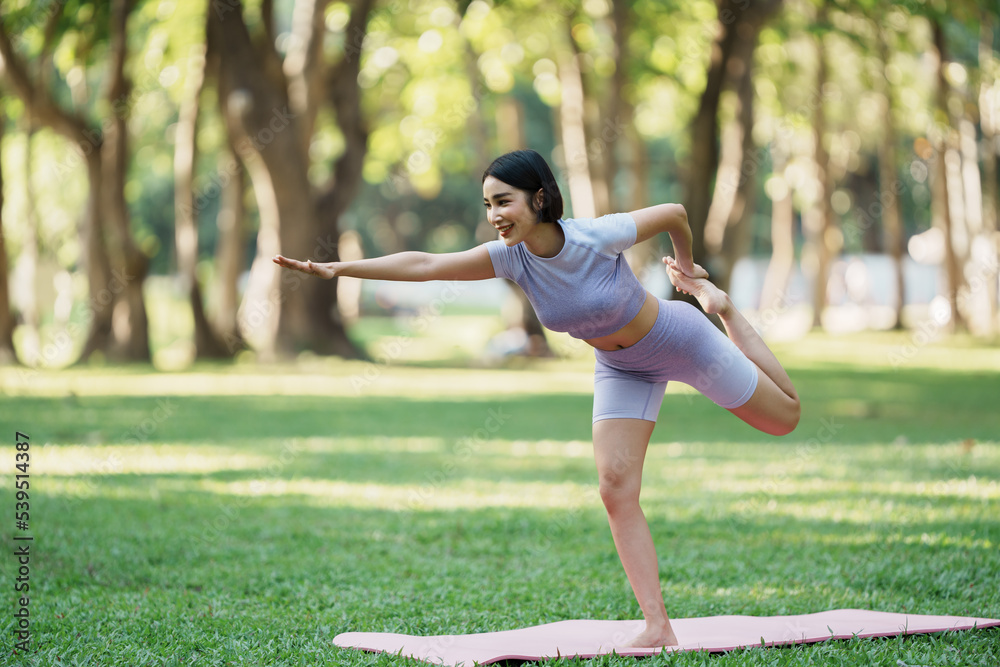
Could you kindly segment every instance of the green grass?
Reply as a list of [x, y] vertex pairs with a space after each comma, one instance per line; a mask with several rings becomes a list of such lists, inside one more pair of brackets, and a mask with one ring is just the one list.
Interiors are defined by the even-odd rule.
[[[337, 649], [331, 639], [344, 630], [440, 634], [498, 630], [574, 618], [632, 619], [640, 615], [616, 555], [598, 495], [590, 446], [590, 362], [584, 357], [502, 369], [427, 367], [429, 350], [416, 344], [385, 364], [307, 360], [283, 367], [205, 366], [173, 374], [142, 368], [77, 369], [57, 372], [0, 371], [0, 467], [4, 480], [0, 583], [5, 591], [3, 665], [417, 665], [409, 659]], [[903, 357], [907, 336], [869, 335], [845, 338], [813, 337], [777, 348], [805, 401], [802, 423], [794, 434], [776, 440], [755, 432], [684, 387], [670, 388], [647, 458], [642, 501], [658, 548], [665, 597], [672, 616], [797, 614], [844, 607], [1000, 618], [1000, 350], [963, 344], [921, 346]], [[903, 638], [841, 641], [789, 648], [635, 658], [551, 661], [549, 665], [995, 665], [1000, 663], [1000, 629]], [[13, 474], [15, 429], [31, 435], [31, 574], [32, 654], [13, 657]]]

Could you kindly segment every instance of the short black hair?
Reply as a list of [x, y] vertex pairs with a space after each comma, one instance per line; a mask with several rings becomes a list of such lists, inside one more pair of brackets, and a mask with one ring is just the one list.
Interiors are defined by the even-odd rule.
[[530, 206], [534, 206], [534, 195], [540, 188], [543, 194], [542, 203], [537, 213], [539, 222], [555, 222], [563, 216], [563, 199], [553, 173], [544, 158], [534, 150], [527, 149], [509, 152], [495, 159], [483, 173], [483, 183], [489, 175], [507, 184], [524, 191], [528, 194]]

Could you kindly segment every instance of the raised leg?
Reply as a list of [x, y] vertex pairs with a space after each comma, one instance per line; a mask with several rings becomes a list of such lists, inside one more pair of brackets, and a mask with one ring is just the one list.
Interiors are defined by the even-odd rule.
[[639, 503], [643, 462], [655, 422], [638, 419], [607, 419], [595, 422], [593, 426], [594, 449], [599, 479], [600, 494], [608, 514], [611, 531], [619, 556], [646, 622], [644, 631], [621, 646], [657, 647], [677, 644], [664, 604], [660, 583], [657, 556], [648, 525]]
[[795, 429], [800, 417], [800, 402], [796, 391], [787, 373], [763, 340], [742, 314], [736, 309], [730, 297], [707, 279], [690, 277], [682, 273], [672, 258], [664, 258], [669, 278], [677, 290], [693, 295], [706, 313], [717, 314], [722, 321], [731, 340], [759, 369], [758, 387], [752, 397], [743, 406], [729, 410], [745, 422], [764, 432], [775, 435], [784, 435]]

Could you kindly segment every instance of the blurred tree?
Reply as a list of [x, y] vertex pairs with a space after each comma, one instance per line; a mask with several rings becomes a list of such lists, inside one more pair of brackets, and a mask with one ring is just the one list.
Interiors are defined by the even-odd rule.
[[941, 17], [931, 17], [933, 35], [934, 55], [933, 65], [937, 86], [935, 99], [934, 124], [929, 133], [935, 148], [934, 167], [932, 182], [932, 197], [935, 225], [942, 231], [944, 251], [944, 270], [948, 302], [950, 311], [948, 325], [951, 330], [960, 330], [965, 328], [958, 302], [960, 291], [963, 283], [960, 260], [956, 252], [955, 239], [954, 201], [959, 195], [953, 191], [955, 179], [949, 178], [947, 165], [949, 153], [957, 157], [958, 134], [954, 129], [949, 108], [951, 88], [946, 75], [948, 56], [944, 31]]
[[[244, 336], [253, 339], [262, 356], [289, 355], [305, 349], [347, 357], [359, 357], [360, 352], [347, 336], [336, 308], [336, 286], [278, 271], [270, 260], [277, 253], [323, 261], [336, 260], [340, 217], [353, 198], [360, 181], [368, 137], [361, 114], [358, 81], [362, 45], [373, 0], [358, 0], [346, 28], [343, 54], [337, 65], [327, 66], [323, 58], [326, 0], [300, 0], [294, 10], [293, 39], [300, 46], [283, 60], [275, 50], [272, 2], [262, 3], [263, 36], [255, 42], [251, 38], [240, 1], [211, 3], [208, 13], [207, 51], [218, 79], [218, 90], [228, 131], [251, 177], [261, 214], [256, 254], [241, 312]], [[332, 106], [346, 146], [325, 186], [315, 191], [309, 178], [309, 148], [319, 107], [324, 100]]]
[[[737, 224], [744, 215], [735, 202], [746, 199], [750, 183], [742, 175], [744, 152], [752, 143], [752, 135], [746, 123], [752, 121], [750, 81], [753, 55], [760, 30], [781, 5], [781, 0], [766, 0], [750, 3], [733, 0], [716, 0], [716, 28], [699, 105], [690, 127], [691, 155], [685, 178], [684, 202], [692, 228], [694, 257], [699, 264], [710, 263], [706, 243], [706, 226], [715, 195], [732, 201], [727, 205], [719, 204], [719, 225], [723, 230], [730, 224]], [[740, 124], [729, 147], [725, 169], [736, 174], [737, 182], [735, 186], [727, 180], [727, 173], [720, 174], [719, 125], [720, 102], [724, 91], [743, 89], [743, 95], [738, 98], [744, 110], [736, 114]], [[722, 249], [723, 233], [718, 235], [715, 247]], [[721, 177], [725, 187], [714, 186]], [[721, 274], [727, 279], [729, 271], [723, 268]]]
[[[892, 329], [903, 328], [903, 311], [906, 301], [903, 257], [905, 240], [900, 208], [898, 183], [897, 132], [895, 118], [894, 92], [890, 80], [891, 75], [889, 70], [891, 59], [889, 40], [890, 25], [880, 23], [877, 17], [873, 17], [876, 48], [882, 71], [874, 77], [876, 90], [881, 94], [884, 125], [878, 152], [878, 162], [880, 187], [879, 200], [886, 237], [886, 245], [893, 264], [894, 290], [894, 301]], [[880, 2], [877, 6], [880, 13], [885, 11], [885, 5]]]
[[576, 16], [572, 13], [566, 15], [562, 29], [566, 37], [565, 46], [559, 48], [558, 67], [560, 89], [559, 110], [559, 125], [570, 200], [574, 217], [592, 218], [597, 215], [597, 203], [589, 154], [585, 115], [587, 103], [580, 63], [582, 53], [573, 35]]
[[788, 307], [787, 287], [794, 268], [795, 256], [795, 215], [792, 190], [788, 177], [788, 160], [784, 147], [774, 141], [771, 148], [773, 173], [766, 183], [765, 189], [772, 205], [770, 229], [771, 254], [762, 285], [759, 306], [761, 312], [778, 313]]
[[34, 183], [35, 169], [33, 157], [36, 131], [32, 124], [29, 113], [25, 114], [23, 169], [25, 184], [24, 192], [26, 229], [18, 259], [22, 283], [25, 287], [18, 296], [18, 308], [23, 329], [21, 339], [21, 357], [26, 365], [35, 366], [39, 363], [41, 352], [40, 317], [37, 292], [39, 255], [39, 225], [36, 188]]
[[[13, 332], [16, 324], [11, 311], [10, 296], [8, 281], [8, 257], [4, 234], [3, 164], [0, 158], [0, 365], [14, 364], [18, 362], [13, 343]], [[0, 108], [0, 147], [3, 143], [5, 126], [7, 119]]]
[[193, 313], [195, 355], [197, 359], [230, 357], [237, 349], [237, 345], [227, 345], [206, 315], [201, 286], [197, 272], [198, 260], [198, 210], [196, 206], [194, 183], [198, 152], [197, 148], [198, 118], [205, 78], [206, 60], [202, 49], [200, 56], [201, 66], [192, 66], [187, 85], [187, 93], [179, 111], [175, 132], [174, 167], [175, 217], [175, 241], [178, 272]]
[[215, 252], [215, 278], [214, 288], [215, 302], [214, 329], [223, 340], [229, 354], [246, 346], [239, 328], [238, 313], [240, 302], [239, 279], [245, 267], [245, 257], [247, 214], [244, 200], [246, 195], [246, 177], [244, 167], [232, 145], [228, 143], [219, 151], [218, 162], [221, 172], [229, 177], [223, 182], [220, 207], [217, 217], [218, 234]]
[[984, 6], [981, 15], [981, 22], [978, 61], [981, 80], [978, 98], [978, 108], [982, 138], [983, 170], [983, 219], [982, 240], [985, 290], [986, 294], [985, 335], [992, 337], [996, 336], [998, 325], [998, 273], [1000, 269], [1000, 235], [998, 231], [998, 212], [1000, 208], [1000, 188], [998, 184], [998, 156], [1000, 133], [1000, 80], [998, 74], [1000, 63], [993, 49], [996, 15]]
[[[754, 115], [754, 54], [759, 31], [750, 36], [743, 36], [737, 41], [727, 65], [727, 76], [732, 106], [731, 117], [722, 128], [719, 160], [714, 189], [704, 225], [705, 250], [714, 259], [711, 263], [713, 279], [722, 289], [728, 290], [733, 267], [737, 261], [747, 253], [750, 237], [750, 221], [754, 210], [759, 174], [763, 169], [764, 151], [756, 151], [753, 137]], [[744, 25], [738, 31], [749, 32], [752, 28]], [[775, 12], [780, 3], [775, 3]]]
[[829, 79], [828, 59], [823, 39], [828, 31], [828, 0], [821, 0], [815, 24], [816, 69], [814, 84], [814, 99], [812, 123], [814, 195], [810, 209], [804, 215], [803, 225], [810, 250], [808, 257], [811, 261], [813, 327], [818, 328], [822, 326], [823, 315], [827, 305], [828, 283], [831, 263], [841, 250], [842, 238], [836, 231], [834, 212], [831, 205], [833, 186], [830, 170], [830, 155], [825, 144], [827, 127], [824, 92]]
[[130, 84], [125, 72], [126, 50], [126, 27], [132, 3], [125, 0], [114, 0], [110, 6], [100, 3], [81, 3], [76, 15], [70, 15], [62, 2], [49, 9], [40, 52], [43, 65], [58, 39], [66, 39], [83, 58], [92, 55], [92, 49], [108, 41], [107, 74], [103, 110], [97, 114], [101, 122], [90, 121], [77, 111], [68, 109], [60, 102], [61, 90], [50, 81], [49, 70], [43, 68], [33, 75], [11, 41], [7, 27], [0, 22], [0, 56], [3, 62], [3, 75], [10, 87], [24, 103], [32, 120], [39, 122], [71, 140], [84, 157], [88, 172], [89, 193], [83, 229], [89, 289], [89, 330], [79, 361], [85, 361], [98, 352], [114, 360], [146, 361], [150, 359], [148, 323], [142, 289], [148, 266], [148, 257], [138, 249], [132, 236], [124, 196], [125, 174], [128, 158], [126, 119], [131, 110]]

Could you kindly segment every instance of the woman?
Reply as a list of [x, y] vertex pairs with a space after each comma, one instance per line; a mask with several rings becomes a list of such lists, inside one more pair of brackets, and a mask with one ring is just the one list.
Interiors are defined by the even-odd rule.
[[[755, 428], [778, 436], [794, 430], [800, 415], [799, 400], [790, 379], [770, 350], [724, 292], [707, 280], [707, 272], [692, 261], [692, 234], [682, 205], [665, 204], [595, 219], [562, 219], [563, 200], [547, 162], [535, 151], [516, 151], [497, 158], [483, 174], [483, 192], [488, 222], [499, 232], [499, 239], [462, 252], [439, 254], [408, 252], [351, 262], [314, 263], [275, 256], [278, 265], [327, 279], [339, 276], [401, 281], [511, 279], [525, 291], [543, 325], [553, 330], [567, 332], [596, 348], [593, 439], [600, 491], [620, 559], [644, 616], [646, 628], [625, 646], [658, 647], [677, 644], [662, 598], [656, 553], [639, 500], [643, 460], [669, 379], [689, 384]], [[663, 232], [670, 236], [677, 258], [664, 257], [668, 277], [677, 290], [693, 295], [706, 312], [718, 315], [726, 327], [728, 338], [687, 302], [659, 300], [643, 289], [621, 254], [626, 248]]]

